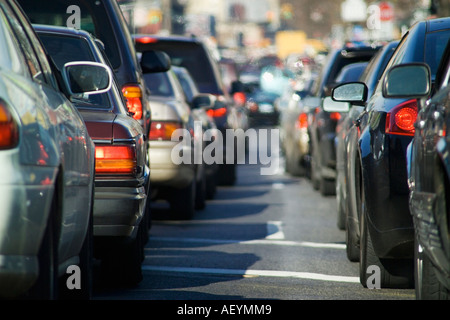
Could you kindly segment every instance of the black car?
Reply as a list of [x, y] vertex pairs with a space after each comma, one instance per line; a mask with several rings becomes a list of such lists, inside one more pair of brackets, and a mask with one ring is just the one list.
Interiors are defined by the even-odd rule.
[[150, 128], [151, 114], [150, 104], [147, 98], [149, 94], [146, 88], [141, 67], [138, 61], [133, 41], [126, 21], [116, 0], [45, 0], [41, 1], [29, 0], [18, 0], [20, 4], [33, 24], [39, 24], [54, 25], [66, 27], [77, 18], [76, 14], [79, 13], [79, 27], [91, 33], [104, 43], [105, 51], [113, 69], [122, 92], [127, 101], [127, 109], [132, 113], [134, 118], [140, 122], [144, 129], [144, 133], [148, 136]]
[[336, 79], [342, 68], [348, 65], [361, 62], [368, 62], [378, 50], [379, 46], [350, 46], [346, 45], [343, 48], [336, 50], [330, 54], [312, 91], [312, 95], [318, 98], [321, 104], [316, 106], [305, 106], [312, 110], [312, 120], [308, 128], [310, 139], [310, 149], [311, 157], [310, 161], [311, 179], [314, 188], [319, 190], [324, 195], [331, 195], [335, 194], [336, 166], [336, 152], [335, 147], [336, 125], [341, 116], [340, 113], [324, 111], [322, 104], [325, 97], [330, 96], [332, 88], [336, 85]]
[[[350, 163], [349, 158], [354, 158], [357, 147], [358, 137], [358, 128], [355, 124], [365, 107], [358, 105], [351, 105], [348, 112], [341, 112], [342, 116], [338, 123], [336, 130], [336, 195], [338, 216], [337, 221], [338, 227], [346, 231], [346, 244], [347, 256], [350, 261], [359, 261], [359, 219], [357, 205], [357, 199], [353, 198], [355, 184], [349, 182], [356, 180], [348, 175], [353, 173], [354, 169], [350, 167]], [[368, 65], [359, 79], [359, 81], [364, 82], [368, 89], [368, 97], [371, 96], [382, 74], [399, 41], [392, 41], [377, 52]], [[325, 105], [323, 106], [329, 113], [336, 110], [327, 109]]]
[[450, 193], [449, 139], [449, 134], [447, 129], [450, 124], [449, 112], [450, 104], [450, 41], [441, 59], [441, 64], [436, 74], [433, 90], [428, 65], [424, 64], [412, 64], [401, 65], [391, 71], [390, 76], [408, 82], [415, 77], [417, 86], [407, 86], [406, 90], [398, 86], [390, 89], [401, 89], [401, 92], [390, 90], [389, 94], [402, 96], [409, 99], [422, 98], [418, 105], [418, 113], [414, 138], [408, 148], [408, 181], [410, 192], [410, 208], [413, 219], [415, 234], [415, 278], [415, 290], [417, 299], [450, 300], [450, 219], [448, 202]]
[[248, 110], [248, 114], [249, 126], [252, 127], [260, 125], [270, 125], [275, 126], [279, 124], [280, 112], [277, 108], [276, 102], [279, 97], [279, 95], [275, 93], [259, 89], [255, 89], [251, 94], [247, 94], [247, 99], [246, 106]]
[[[175, 36], [134, 35], [137, 51], [142, 52], [148, 50], [159, 50], [165, 52], [170, 56], [172, 64], [176, 66], [185, 67], [190, 73], [196, 83], [200, 93], [207, 93], [216, 96], [219, 103], [215, 103], [213, 108], [209, 112], [214, 119], [218, 129], [221, 131], [225, 140], [227, 129], [234, 129], [243, 128], [246, 124], [246, 114], [243, 109], [236, 107], [232, 96], [225, 88], [217, 61], [212, 55], [204, 43], [198, 39], [193, 37]], [[219, 166], [219, 183], [227, 185], [234, 185], [236, 178], [236, 163], [226, 163], [225, 159], [227, 158], [226, 142], [224, 142], [224, 149], [223, 154], [224, 160], [224, 164]]]
[[[383, 90], [389, 70], [400, 64], [426, 62], [430, 67], [433, 80], [450, 34], [450, 18], [442, 18], [418, 22], [405, 33], [396, 49], [371, 97], [367, 101], [367, 86], [362, 83], [350, 83], [336, 87], [333, 91], [333, 100], [365, 104], [365, 109], [357, 121], [359, 135], [355, 157], [348, 159], [350, 168], [355, 171], [349, 173], [353, 180], [348, 182], [355, 185], [354, 196], [358, 202], [360, 229], [360, 281], [363, 286], [367, 285], [369, 265], [379, 267], [380, 287], [413, 287], [414, 228], [409, 206], [409, 190], [407, 180], [406, 150], [414, 135], [417, 112], [417, 100], [388, 95]], [[390, 85], [403, 88], [414, 85], [416, 79], [412, 77], [407, 83], [400, 81], [389, 81]], [[360, 92], [353, 98], [349, 97], [356, 90]]]

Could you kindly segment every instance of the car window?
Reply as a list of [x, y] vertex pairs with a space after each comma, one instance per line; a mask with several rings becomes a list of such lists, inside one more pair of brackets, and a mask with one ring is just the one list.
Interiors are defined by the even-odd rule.
[[[82, 38], [62, 35], [38, 32], [38, 34], [47, 51], [54, 61], [57, 68], [61, 71], [66, 63], [74, 61], [90, 61], [95, 62], [96, 60], [86, 39]], [[103, 94], [87, 95], [77, 95], [76, 98], [82, 102], [96, 105], [98, 107], [109, 109], [111, 105], [107, 92]]]
[[186, 68], [194, 79], [198, 87], [200, 92], [215, 93], [219, 93], [220, 91], [219, 85], [215, 78], [214, 72], [208, 58], [207, 54], [200, 44], [192, 42], [167, 42], [159, 41], [152, 44], [152, 49], [164, 51], [170, 56], [172, 64], [178, 66]]
[[29, 75], [28, 71], [23, 67], [25, 63], [20, 53], [20, 50], [17, 43], [11, 35], [12, 31], [7, 23], [3, 10], [0, 10], [0, 48], [2, 48], [2, 54], [0, 54], [0, 69], [8, 70], [18, 74]]
[[12, 10], [8, 5], [1, 3], [1, 5], [6, 14], [6, 18], [14, 33], [18, 40], [20, 48], [23, 54], [26, 61], [26, 64], [30, 72], [32, 78], [36, 81], [41, 82], [45, 82], [45, 78], [44, 73], [39, 62], [37, 58], [37, 53], [35, 52], [23, 26]]
[[450, 30], [444, 30], [436, 32], [426, 34], [425, 55], [425, 61], [430, 67], [433, 78], [433, 80], [437, 70], [442, 56], [450, 37]]
[[165, 72], [159, 72], [157, 73], [148, 73], [144, 74], [144, 78], [147, 86], [150, 91], [151, 95], [167, 97], [174, 97], [174, 92], [172, 88], [171, 84]]
[[67, 13], [69, 6], [74, 5], [79, 6], [80, 18], [80, 28], [93, 34], [104, 42], [105, 46], [105, 50], [114, 69], [120, 67], [121, 61], [114, 33], [113, 34], [109, 17], [104, 7], [103, 1], [58, 0], [41, 2], [33, 0], [19, 0], [20, 4], [24, 9], [33, 24], [43, 24], [61, 26], [67, 26], [67, 21], [73, 13]]

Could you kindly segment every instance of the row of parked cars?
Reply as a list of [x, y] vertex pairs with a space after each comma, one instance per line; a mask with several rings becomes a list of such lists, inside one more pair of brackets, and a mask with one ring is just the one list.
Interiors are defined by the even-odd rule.
[[[302, 99], [298, 109], [298, 131], [307, 136], [305, 153], [297, 153], [296, 166], [302, 167], [302, 174], [309, 173], [313, 186], [324, 195], [337, 195], [337, 226], [346, 232], [347, 257], [350, 261], [359, 262], [361, 284], [366, 287], [372, 276], [369, 266], [377, 266], [380, 273], [380, 287], [385, 288], [415, 288], [417, 299], [450, 299], [450, 195], [449, 182], [450, 166], [448, 149], [450, 54], [450, 17], [417, 22], [399, 40], [371, 47], [345, 47], [330, 55], [307, 98]], [[343, 81], [335, 81], [337, 73], [344, 70], [344, 66], [364, 62], [368, 62], [361, 71]]]
[[[229, 128], [246, 128], [245, 112], [236, 107], [230, 93], [225, 90], [215, 61], [201, 41], [190, 38], [159, 38], [131, 34], [117, 1], [73, 0], [48, 0], [37, 2], [33, 0], [0, 0], [0, 45], [3, 53], [0, 59], [0, 155], [2, 162], [0, 237], [0, 297], [37, 299], [72, 298], [89, 299], [92, 295], [95, 263], [99, 262], [101, 278], [116, 285], [133, 286], [142, 280], [142, 264], [151, 226], [151, 203], [160, 199], [170, 202], [170, 213], [181, 219], [189, 219], [213, 197], [218, 184], [233, 185], [236, 179], [235, 164], [208, 164], [202, 161], [174, 162], [170, 155], [175, 145], [182, 145], [181, 153], [194, 154], [194, 147], [204, 148], [214, 140], [214, 135]], [[208, 142], [196, 136], [196, 124], [213, 135]], [[192, 134], [181, 143], [172, 139], [178, 128]], [[74, 278], [78, 280], [70, 287], [66, 281]], [[227, 150], [222, 151], [225, 160]]]

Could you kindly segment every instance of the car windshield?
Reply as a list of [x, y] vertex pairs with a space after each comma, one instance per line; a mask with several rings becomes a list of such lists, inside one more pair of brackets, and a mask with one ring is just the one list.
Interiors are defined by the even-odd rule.
[[[76, 61], [90, 61], [95, 62], [95, 60], [88, 43], [85, 39], [81, 38], [47, 33], [43, 33], [37, 32], [48, 53], [52, 58], [59, 70], [62, 70], [66, 63]], [[78, 95], [74, 97], [82, 103], [87, 103], [103, 109], [111, 109], [111, 103], [106, 92], [105, 94], [85, 95]]]
[[144, 78], [147, 86], [152, 96], [173, 97], [174, 93], [172, 86], [168, 77], [167, 73], [163, 72], [156, 73], [148, 73], [144, 74]]

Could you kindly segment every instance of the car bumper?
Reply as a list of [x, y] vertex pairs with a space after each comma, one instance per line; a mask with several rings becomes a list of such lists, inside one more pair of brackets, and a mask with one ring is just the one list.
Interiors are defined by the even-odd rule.
[[52, 201], [54, 186], [53, 182], [56, 172], [55, 168], [47, 167], [32, 167], [9, 170], [4, 162], [0, 171], [3, 180], [0, 187], [0, 297], [15, 297], [25, 292], [31, 287], [38, 275], [38, 254], [47, 223], [48, 216]]
[[[195, 177], [196, 174], [195, 165], [192, 157], [179, 164], [176, 163], [179, 158], [174, 159], [175, 155], [172, 155], [172, 150], [178, 143], [162, 141], [157, 141], [153, 142], [150, 142], [149, 154], [150, 162], [150, 173], [151, 171], [150, 180], [153, 187], [151, 188], [160, 186], [169, 187], [183, 188], [189, 185]], [[193, 149], [183, 146], [183, 152], [187, 152], [189, 154], [194, 155]]]

